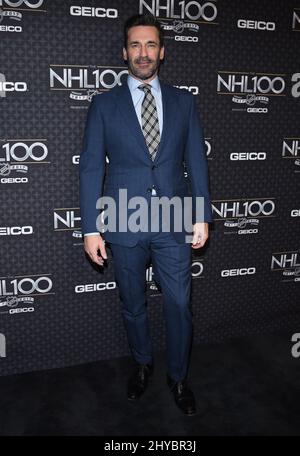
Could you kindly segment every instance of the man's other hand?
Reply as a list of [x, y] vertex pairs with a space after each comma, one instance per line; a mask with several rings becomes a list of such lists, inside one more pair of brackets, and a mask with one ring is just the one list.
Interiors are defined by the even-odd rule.
[[197, 249], [201, 247], [203, 247], [209, 236], [209, 232], [208, 223], [202, 222], [200, 223], [195, 223], [193, 226], [193, 235], [192, 248]]
[[[88, 254], [92, 261], [102, 266], [104, 262], [104, 259], [107, 259], [107, 255], [105, 247], [105, 242], [102, 238], [100, 234], [98, 236], [97, 234], [95, 235], [84, 236], [84, 249], [87, 254]], [[98, 254], [98, 250], [100, 250], [100, 255]]]

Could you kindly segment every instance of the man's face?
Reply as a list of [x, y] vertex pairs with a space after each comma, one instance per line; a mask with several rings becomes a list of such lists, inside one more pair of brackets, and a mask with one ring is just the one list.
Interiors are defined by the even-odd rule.
[[131, 27], [128, 31], [127, 49], [123, 48], [123, 57], [128, 63], [129, 74], [130, 73], [137, 78], [145, 82], [154, 78], [157, 74], [160, 62], [164, 57], [164, 47], [160, 48], [158, 30], [153, 26], [139, 26]]

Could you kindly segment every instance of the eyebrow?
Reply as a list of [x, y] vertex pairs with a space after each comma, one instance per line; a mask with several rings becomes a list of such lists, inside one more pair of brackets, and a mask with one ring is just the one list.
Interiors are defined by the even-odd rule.
[[[159, 43], [153, 40], [148, 40], [146, 44], [157, 44]], [[138, 44], [141, 42], [137, 40], [134, 41], [130, 41], [129, 44]]]

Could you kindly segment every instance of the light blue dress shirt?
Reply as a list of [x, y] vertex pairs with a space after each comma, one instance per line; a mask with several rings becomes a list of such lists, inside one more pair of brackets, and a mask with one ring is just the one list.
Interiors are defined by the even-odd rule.
[[[137, 87], [144, 83], [129, 75], [127, 80], [128, 84], [131, 94], [134, 107], [141, 127], [142, 129], [141, 115], [142, 100], [144, 99], [145, 93]], [[158, 118], [160, 134], [161, 137], [163, 125], [163, 117], [162, 98], [160, 84], [157, 76], [149, 82], [151, 86], [151, 92], [155, 99], [156, 107]]]
[[[144, 83], [128, 74], [127, 82], [132, 98], [133, 103], [138, 120], [142, 129], [141, 110], [142, 104], [145, 94], [145, 93], [137, 87]], [[156, 107], [158, 118], [160, 134], [161, 137], [163, 125], [163, 117], [162, 98], [160, 85], [159, 80], [157, 76], [149, 82], [151, 86], [151, 92], [155, 99]], [[99, 232], [92, 232], [90, 233], [85, 233], [85, 236], [99, 234]], [[152, 189], [152, 194], [154, 197], [156, 193], [155, 189]]]

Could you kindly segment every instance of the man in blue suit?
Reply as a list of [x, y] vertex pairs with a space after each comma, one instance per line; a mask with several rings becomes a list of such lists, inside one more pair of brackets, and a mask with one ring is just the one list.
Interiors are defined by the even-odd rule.
[[[128, 63], [128, 76], [126, 82], [103, 94], [94, 96], [88, 112], [80, 161], [80, 202], [85, 251], [95, 263], [102, 266], [107, 256], [104, 243], [109, 243], [113, 255], [115, 276], [118, 284], [124, 322], [131, 352], [137, 365], [127, 384], [128, 400], [137, 400], [146, 389], [154, 368], [152, 346], [146, 311], [146, 270], [151, 260], [155, 277], [162, 291], [166, 329], [166, 341], [167, 383], [174, 396], [176, 405], [188, 416], [196, 413], [195, 397], [187, 382], [187, 375], [192, 336], [192, 318], [190, 308], [191, 274], [191, 246], [196, 249], [202, 247], [208, 239], [208, 223], [212, 221], [207, 165], [203, 135], [194, 97], [187, 90], [181, 90], [163, 82], [158, 77], [159, 66], [164, 57], [163, 33], [158, 21], [152, 15], [135, 15], [126, 20], [124, 27], [123, 59]], [[168, 198], [179, 197], [182, 202], [188, 195], [192, 198], [189, 208], [192, 218], [189, 243], [186, 228], [177, 231], [171, 221], [169, 230], [163, 229], [162, 217], [158, 216], [159, 230], [144, 229], [136, 230], [120, 228], [122, 213], [126, 205], [127, 221], [132, 208], [128, 203], [134, 197], [143, 197], [147, 204], [147, 214], [152, 203], [155, 198]], [[97, 201], [102, 196], [111, 197], [116, 202], [117, 228], [102, 232]], [[125, 206], [121, 199], [119, 189], [126, 190]], [[174, 216], [182, 220], [183, 212], [174, 211]], [[197, 211], [197, 200], [201, 201], [201, 212]], [[184, 174], [184, 163], [188, 174], [188, 181]], [[106, 155], [110, 161], [106, 170]]]

